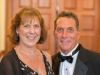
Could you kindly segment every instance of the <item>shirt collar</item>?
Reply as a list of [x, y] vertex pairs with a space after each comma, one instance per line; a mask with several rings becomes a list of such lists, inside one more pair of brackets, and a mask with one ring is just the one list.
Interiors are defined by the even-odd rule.
[[72, 55], [72, 52], [77, 48], [79, 44], [77, 43], [75, 47], [67, 54], [65, 54], [60, 50], [61, 55], [66, 56]]

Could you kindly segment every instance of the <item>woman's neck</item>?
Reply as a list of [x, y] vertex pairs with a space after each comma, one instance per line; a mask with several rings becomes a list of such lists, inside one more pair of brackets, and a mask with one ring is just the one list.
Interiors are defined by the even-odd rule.
[[22, 46], [19, 45], [15, 47], [15, 49], [26, 55], [31, 56], [36, 54], [38, 50], [36, 47], [28, 48], [30, 47]]

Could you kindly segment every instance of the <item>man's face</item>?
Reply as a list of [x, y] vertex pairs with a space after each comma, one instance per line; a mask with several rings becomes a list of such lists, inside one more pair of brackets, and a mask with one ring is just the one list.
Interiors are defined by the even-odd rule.
[[54, 33], [55, 38], [59, 45], [62, 52], [66, 54], [72, 50], [76, 45], [78, 42], [79, 37], [80, 33], [80, 31], [76, 29], [76, 24], [74, 19], [72, 18], [61, 17], [57, 20], [56, 25], [57, 25], [56, 29]]

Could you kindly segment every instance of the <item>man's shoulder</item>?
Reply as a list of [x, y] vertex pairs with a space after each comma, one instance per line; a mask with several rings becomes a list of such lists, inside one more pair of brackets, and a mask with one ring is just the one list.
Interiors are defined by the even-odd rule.
[[59, 52], [57, 53], [52, 56], [52, 60], [54, 60], [58, 58], [58, 54], [61, 52]]
[[87, 49], [82, 46], [81, 47], [79, 52], [79, 56], [86, 55], [84, 56], [90, 59], [95, 59], [93, 58], [97, 59], [100, 59], [100, 53], [92, 50]]
[[100, 53], [93, 50], [88, 49], [83, 47], [82, 45], [81, 48], [83, 53], [83, 51], [86, 52], [88, 54], [95, 55], [99, 55], [100, 57]]
[[88, 55], [96, 57], [94, 56], [99, 57], [100, 57], [100, 53], [92, 50], [87, 50]]

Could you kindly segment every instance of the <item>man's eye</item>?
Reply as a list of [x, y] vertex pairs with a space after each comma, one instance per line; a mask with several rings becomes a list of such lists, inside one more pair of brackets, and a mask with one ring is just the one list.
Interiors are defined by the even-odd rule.
[[57, 28], [57, 32], [63, 32], [64, 29], [62, 28]]
[[68, 31], [69, 32], [73, 32], [75, 30], [73, 28], [69, 28]]

